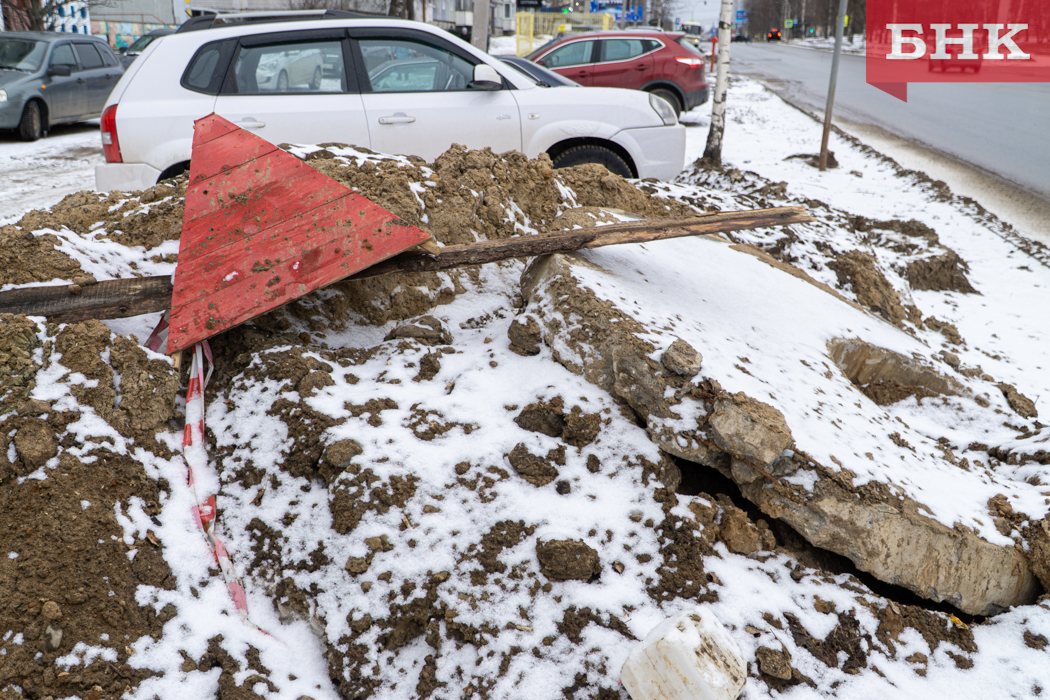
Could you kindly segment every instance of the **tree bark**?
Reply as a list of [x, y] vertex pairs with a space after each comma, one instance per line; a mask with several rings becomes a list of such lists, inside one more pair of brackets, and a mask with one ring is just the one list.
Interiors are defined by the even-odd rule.
[[713, 99], [711, 123], [704, 155], [704, 159], [717, 165], [721, 165], [722, 159], [722, 147], [725, 119], [725, 104], [727, 88], [731, 38], [731, 30], [733, 10], [733, 0], [722, 0], [719, 23], [718, 38], [716, 84]]

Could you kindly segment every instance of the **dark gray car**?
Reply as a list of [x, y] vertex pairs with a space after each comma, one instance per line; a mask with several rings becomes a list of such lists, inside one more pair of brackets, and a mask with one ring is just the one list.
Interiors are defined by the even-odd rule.
[[49, 32], [0, 32], [0, 129], [16, 129], [23, 140], [32, 141], [42, 137], [54, 124], [69, 123], [99, 117], [110, 93], [125, 70], [106, 42], [98, 37]]

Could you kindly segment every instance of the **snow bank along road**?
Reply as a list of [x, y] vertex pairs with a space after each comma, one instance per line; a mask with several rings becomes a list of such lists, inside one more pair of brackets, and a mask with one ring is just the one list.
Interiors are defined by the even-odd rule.
[[[1043, 122], [1050, 111], [1050, 86], [1041, 84], [914, 84], [909, 87], [909, 100], [906, 104], [865, 83], [864, 57], [843, 55], [836, 95], [835, 116], [853, 122], [876, 125], [895, 135], [918, 142], [1007, 179], [1050, 200], [1050, 140], [1032, 126]], [[773, 45], [734, 45], [732, 55], [733, 69], [738, 74], [756, 75], [777, 81], [775, 88], [782, 96], [801, 107], [822, 113], [825, 105], [832, 55], [828, 52]]]

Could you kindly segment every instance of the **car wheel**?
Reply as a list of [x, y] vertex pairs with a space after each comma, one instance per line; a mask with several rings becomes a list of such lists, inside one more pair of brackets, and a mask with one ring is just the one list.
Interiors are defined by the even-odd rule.
[[287, 74], [282, 70], [278, 77], [276, 85], [276, 90], [279, 92], [288, 92], [289, 82]]
[[310, 90], [316, 91], [320, 89], [322, 77], [322, 71], [320, 67], [316, 67], [314, 72], [312, 81], [309, 86]]
[[675, 94], [671, 91], [667, 89], [655, 89], [651, 91], [651, 93], [661, 98], [662, 98], [670, 104], [674, 110], [676, 117], [680, 115], [683, 108]]
[[34, 141], [39, 139], [43, 133], [43, 121], [39, 103], [35, 100], [28, 102], [24, 110], [19, 126], [19, 135], [22, 140], [27, 141]]
[[633, 177], [630, 167], [618, 154], [607, 148], [595, 145], [583, 145], [570, 148], [559, 154], [553, 161], [553, 165], [556, 169], [592, 163], [603, 165], [611, 173], [627, 178]]

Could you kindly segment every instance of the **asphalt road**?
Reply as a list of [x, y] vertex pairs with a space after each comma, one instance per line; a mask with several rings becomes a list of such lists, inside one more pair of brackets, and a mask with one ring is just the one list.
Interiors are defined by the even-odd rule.
[[[1050, 201], [1050, 135], [1045, 126], [1050, 118], [1050, 84], [1026, 83], [910, 84], [907, 104], [866, 84], [863, 56], [842, 55], [835, 105], [835, 117], [861, 124], [869, 124], [1005, 178], [1044, 199]], [[832, 53], [778, 44], [733, 44], [731, 58], [732, 72], [764, 77], [785, 99], [823, 115], [829, 81]]]

